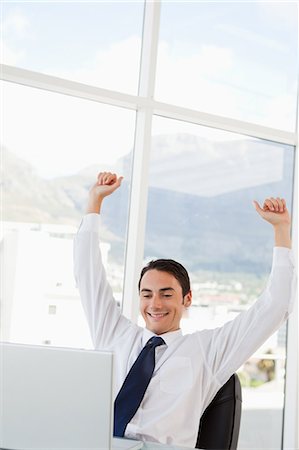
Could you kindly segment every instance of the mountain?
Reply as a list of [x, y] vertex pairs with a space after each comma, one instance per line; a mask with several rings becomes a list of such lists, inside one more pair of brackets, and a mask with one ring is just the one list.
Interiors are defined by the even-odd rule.
[[[149, 179], [150, 188], [148, 197], [145, 252], [146, 258], [170, 257], [179, 260], [190, 270], [208, 270], [224, 272], [250, 272], [261, 275], [269, 271], [272, 257], [273, 235], [271, 227], [258, 216], [252, 204], [253, 199], [260, 201], [269, 196], [284, 196], [290, 208], [292, 195], [293, 148], [265, 141], [247, 138], [224, 142], [213, 142], [194, 136], [180, 134], [154, 137], [151, 155]], [[107, 220], [109, 228], [116, 234], [125, 233], [121, 223], [113, 220], [114, 203], [105, 204], [108, 209]], [[127, 155], [127, 161], [122, 160], [124, 177], [129, 178], [128, 163], [131, 155]]]
[[[157, 136], [153, 140], [149, 178], [150, 184], [147, 213], [145, 258], [169, 257], [179, 260], [190, 270], [208, 270], [224, 272], [251, 272], [262, 275], [269, 270], [273, 240], [271, 227], [258, 217], [252, 206], [252, 199], [262, 200], [267, 196], [285, 196], [290, 205], [292, 182], [293, 153], [289, 147], [284, 148], [265, 141], [244, 138], [233, 142], [211, 142], [199, 137], [185, 134]], [[71, 176], [47, 180], [41, 179], [30, 164], [21, 160], [6, 150], [3, 157], [3, 219], [10, 221], [42, 222], [78, 225], [84, 209], [89, 188], [100, 166], [87, 168]], [[103, 204], [103, 219], [110, 236], [112, 257], [121, 261], [124, 253], [130, 183], [130, 176], [132, 155], [128, 154], [118, 162], [116, 170], [126, 176], [121, 188]]]
[[[72, 199], [68, 194], [67, 190], [61, 187], [59, 180], [50, 181], [42, 179], [36, 172], [32, 165], [20, 159], [12, 153], [4, 149], [2, 153], [2, 187], [3, 199], [1, 216], [4, 220], [22, 222], [55, 223], [73, 224], [77, 217], [78, 219], [79, 213]], [[66, 187], [69, 182], [65, 180]], [[72, 189], [77, 189], [75, 184]]]

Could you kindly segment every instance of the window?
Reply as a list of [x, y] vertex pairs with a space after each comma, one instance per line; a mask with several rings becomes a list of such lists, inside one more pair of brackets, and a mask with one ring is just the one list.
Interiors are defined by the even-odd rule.
[[[257, 216], [251, 203], [253, 198], [261, 200], [269, 194], [284, 195], [290, 207], [292, 202], [295, 144], [298, 49], [297, 37], [298, 15], [296, 2], [171, 2], [167, 1], [105, 2], [39, 1], [3, 2], [1, 27], [3, 40], [2, 95], [2, 151], [3, 189], [1, 241], [2, 275], [2, 338], [9, 341], [84, 347], [92, 345], [73, 276], [72, 240], [81, 219], [89, 187], [98, 171], [111, 169], [125, 176], [122, 188], [103, 204], [102, 238], [101, 247], [108, 277], [119, 304], [125, 286], [124, 310], [132, 312], [138, 300], [136, 283], [143, 260], [170, 255], [184, 264], [191, 274], [195, 303], [183, 323], [185, 333], [203, 326], [218, 326], [249, 306], [264, 287], [271, 263], [272, 237], [270, 227]], [[282, 327], [240, 370], [243, 386], [244, 404], [239, 448], [280, 449], [283, 417], [286, 327]], [[288, 448], [298, 448], [295, 427], [286, 420], [288, 428]], [[286, 402], [289, 418], [296, 415], [295, 407]], [[298, 328], [298, 317], [293, 317], [293, 329]], [[298, 353], [296, 343], [291, 343], [294, 354]], [[293, 397], [296, 386], [287, 387]]]
[[162, 2], [160, 41], [158, 58], [156, 96], [159, 100], [194, 109], [286, 130], [294, 131], [296, 117], [297, 61], [297, 4], [290, 2], [166, 2]]
[[[144, 257], [146, 261], [157, 258], [172, 258], [182, 263], [189, 272], [193, 291], [193, 303], [182, 322], [183, 333], [189, 333], [200, 329], [215, 328], [222, 325], [250, 306], [262, 292], [271, 269], [273, 240], [272, 226], [262, 220], [253, 207], [252, 200], [262, 201], [269, 195], [284, 196], [291, 211], [292, 199], [294, 152], [293, 147], [159, 117], [155, 117], [153, 123], [153, 134], [149, 172], [149, 193]], [[284, 326], [271, 337], [238, 372], [243, 388], [243, 404], [242, 427], [238, 448], [258, 448], [267, 428], [272, 432], [267, 434], [265, 448], [279, 448], [281, 440], [286, 347], [286, 331]], [[253, 420], [256, 433], [251, 433]]]
[[[88, 191], [98, 172], [108, 169], [127, 173], [122, 188], [103, 207], [103, 218], [101, 234], [104, 259], [109, 266], [108, 276], [117, 300], [121, 303], [123, 282], [126, 226], [127, 222], [131, 159], [134, 135], [135, 112], [9, 83], [3, 83], [4, 134], [2, 138], [3, 156], [3, 198], [1, 215], [3, 220], [3, 250], [2, 255], [5, 260], [3, 279], [4, 283], [4, 304], [10, 324], [4, 335], [7, 341], [38, 343], [48, 340], [54, 345], [64, 345], [75, 346], [90, 345], [89, 336], [74, 280], [72, 254], [73, 238], [85, 209]], [[48, 304], [57, 304], [57, 311], [54, 317], [49, 316]], [[113, 132], [118, 122], [117, 133]]]
[[143, 13], [143, 2], [50, 2], [42, 0], [37, 2], [4, 2], [3, 9], [2, 31], [3, 35], [3, 63], [28, 69], [83, 83], [133, 94], [137, 94], [140, 56]]

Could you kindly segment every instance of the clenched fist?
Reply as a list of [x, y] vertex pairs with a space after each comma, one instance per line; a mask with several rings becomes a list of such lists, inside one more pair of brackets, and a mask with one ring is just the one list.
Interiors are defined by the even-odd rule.
[[98, 174], [97, 181], [91, 188], [89, 192], [89, 198], [87, 208], [87, 213], [99, 213], [103, 199], [107, 196], [111, 195], [114, 191], [120, 187], [123, 177], [117, 177], [116, 173], [106, 172], [102, 172]]

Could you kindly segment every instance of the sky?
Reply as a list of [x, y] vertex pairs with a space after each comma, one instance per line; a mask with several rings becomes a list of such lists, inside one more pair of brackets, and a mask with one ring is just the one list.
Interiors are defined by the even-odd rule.
[[[296, 4], [285, 2], [238, 2], [163, 2], [162, 6], [155, 96], [157, 100], [292, 131], [295, 123], [297, 20]], [[132, 94], [137, 94], [143, 15], [143, 2], [25, 2], [3, 1], [2, 6], [3, 63]], [[41, 176], [49, 177], [71, 174], [91, 164], [100, 163], [112, 166], [118, 158], [128, 153], [133, 148], [135, 112], [11, 84], [3, 83], [4, 103], [3, 144], [23, 158], [33, 162]], [[154, 134], [176, 133], [175, 121], [160, 120], [155, 122]], [[217, 134], [208, 129], [192, 127], [192, 132], [217, 140]], [[229, 139], [235, 137], [229, 133], [225, 137]]]

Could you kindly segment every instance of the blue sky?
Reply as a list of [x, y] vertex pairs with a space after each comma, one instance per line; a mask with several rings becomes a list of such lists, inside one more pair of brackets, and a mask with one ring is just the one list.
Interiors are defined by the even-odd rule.
[[123, 40], [132, 35], [141, 36], [143, 16], [143, 3], [113, 2], [48, 2], [44, 1], [23, 3], [11, 1], [3, 4], [3, 23], [10, 17], [17, 15], [24, 17], [27, 21], [22, 31], [12, 26], [4, 31], [4, 37], [11, 45], [19, 48], [26, 47], [26, 57], [25, 64], [33, 70], [42, 69], [46, 66], [66, 66], [70, 69], [81, 64], [88, 64], [93, 59], [95, 51], [105, 48], [112, 43]]
[[[18, 14], [28, 20], [21, 31], [12, 26], [4, 28], [4, 39], [13, 47], [26, 48], [26, 66], [35, 69], [45, 66], [66, 65], [70, 68], [80, 64], [88, 64], [93, 58], [95, 52], [105, 48], [112, 43], [120, 41], [132, 36], [141, 37], [143, 14], [143, 2], [87, 2], [49, 2], [39, 0], [38, 2], [3, 2], [3, 23], [11, 16]], [[160, 38], [170, 43], [180, 42], [180, 46], [176, 45], [176, 51], [192, 54], [200, 44], [220, 45], [226, 47], [233, 48], [236, 55], [241, 56], [246, 48], [247, 58], [252, 58], [262, 61], [266, 58], [268, 64], [276, 64], [278, 59], [288, 70], [290, 55], [295, 58], [296, 54], [296, 3], [287, 2], [164, 2], [162, 8]]]

